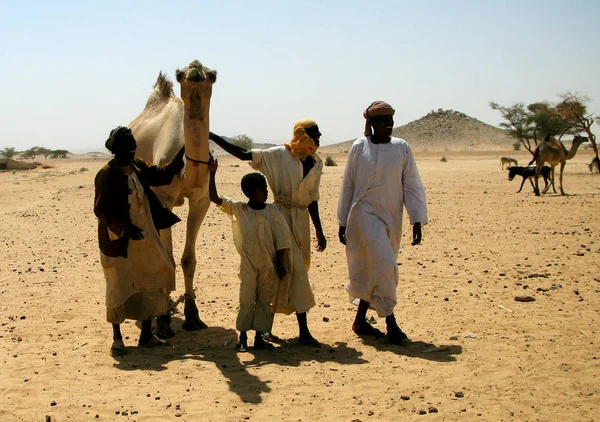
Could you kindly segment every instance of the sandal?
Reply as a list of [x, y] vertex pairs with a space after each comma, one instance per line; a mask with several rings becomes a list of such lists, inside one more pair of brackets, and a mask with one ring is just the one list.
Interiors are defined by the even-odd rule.
[[240, 342], [236, 344], [236, 351], [239, 352], [248, 352], [248, 346], [246, 342]]

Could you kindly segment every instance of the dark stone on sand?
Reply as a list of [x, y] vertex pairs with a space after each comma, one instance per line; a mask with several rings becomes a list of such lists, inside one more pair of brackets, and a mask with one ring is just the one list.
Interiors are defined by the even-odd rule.
[[329, 322], [329, 318], [327, 317], [323, 317], [323, 322]]
[[406, 395], [401, 395], [401, 399], [404, 400], [410, 400], [410, 396]]
[[57, 402], [53, 400], [50, 404], [50, 406], [56, 406], [57, 404]]
[[433, 407], [429, 407], [429, 410], [428, 408], [429, 413], [438, 413], [438, 409], [437, 408], [432, 406]]
[[464, 397], [464, 393], [461, 391], [457, 391], [459, 392], [455, 392], [455, 397], [462, 398]]
[[532, 302], [536, 300], [534, 297], [530, 296], [515, 296], [514, 300], [520, 302]]
[[427, 412], [425, 409], [420, 409], [419, 412], [420, 415], [424, 415], [428, 413]]

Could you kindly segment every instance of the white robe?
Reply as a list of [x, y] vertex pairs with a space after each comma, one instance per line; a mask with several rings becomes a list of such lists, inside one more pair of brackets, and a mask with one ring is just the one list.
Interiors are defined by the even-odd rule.
[[428, 224], [425, 193], [412, 152], [406, 141], [395, 137], [387, 144], [373, 144], [369, 138], [363, 137], [354, 142], [349, 153], [342, 184], [338, 206], [338, 220], [340, 225], [346, 227], [346, 251], [350, 282], [347, 288], [351, 302], [357, 298], [368, 301], [381, 317], [386, 317], [392, 314], [397, 301], [396, 289], [398, 281], [398, 268], [396, 260], [399, 252], [402, 229], [403, 206], [408, 211], [411, 225], [418, 221], [423, 225]]
[[238, 330], [244, 332], [252, 329], [257, 331], [266, 332], [270, 331], [271, 310], [270, 304], [275, 301], [275, 295], [277, 291], [277, 283], [281, 283], [279, 295], [283, 296], [287, 295], [289, 280], [289, 275], [280, 282], [275, 269], [276, 250], [289, 250], [292, 245], [291, 235], [286, 222], [280, 212], [273, 205], [267, 204], [263, 210], [254, 210], [245, 203], [240, 201], [235, 201], [223, 196], [223, 201], [220, 207], [224, 212], [231, 216], [234, 242], [241, 259], [240, 268], [238, 275], [241, 281], [239, 297], [240, 307], [236, 324]]
[[307, 311], [315, 305], [314, 297], [308, 279], [307, 273], [310, 266], [311, 241], [310, 230], [310, 219], [307, 207], [310, 203], [319, 199], [319, 187], [323, 166], [323, 162], [317, 155], [313, 155], [316, 161], [313, 167], [304, 178], [302, 162], [283, 146], [279, 146], [263, 150], [252, 149], [252, 167], [265, 175], [274, 198], [275, 204], [286, 220], [294, 238], [292, 250], [292, 278], [290, 282], [288, 306], [277, 308], [277, 312], [288, 314], [293, 312], [302, 313]]

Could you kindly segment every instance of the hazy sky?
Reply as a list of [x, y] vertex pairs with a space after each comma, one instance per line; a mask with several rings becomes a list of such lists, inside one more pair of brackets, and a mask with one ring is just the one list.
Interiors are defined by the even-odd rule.
[[469, 1], [332, 1], [156, 1], [0, 1], [0, 74], [2, 78], [0, 147], [15, 146], [19, 151], [36, 145], [73, 151], [101, 150], [111, 128], [129, 123], [143, 108], [160, 69], [174, 79], [174, 71], [195, 59], [218, 71], [211, 104], [211, 131], [228, 136], [245, 133], [259, 142], [282, 143], [290, 138], [294, 121], [307, 116], [316, 119], [323, 133], [322, 144], [336, 143], [363, 135], [363, 110], [374, 100], [386, 100], [396, 108], [396, 126], [403, 125], [439, 108], [458, 110], [494, 126], [502, 119], [487, 104], [492, 100], [505, 105], [557, 99], [558, 92], [575, 91], [591, 96], [590, 110], [600, 112], [600, 1], [580, 1]]

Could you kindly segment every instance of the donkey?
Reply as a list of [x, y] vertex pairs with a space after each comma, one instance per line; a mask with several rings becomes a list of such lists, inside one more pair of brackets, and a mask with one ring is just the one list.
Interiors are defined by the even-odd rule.
[[507, 165], [507, 168], [509, 164], [513, 164], [516, 166], [518, 165], [518, 161], [516, 159], [509, 157], [501, 157], [500, 162], [501, 160], [501, 165], [502, 169], [504, 169], [504, 165]]
[[[508, 168], [509, 171], [508, 180], [512, 181], [515, 176], [518, 175], [522, 176], [523, 179], [520, 187], [517, 193], [521, 192], [521, 191], [526, 180], [529, 180], [533, 187], [535, 193], [535, 186], [532, 179], [536, 178], [536, 170], [535, 166], [521, 167], [523, 166], [513, 166]], [[548, 179], [552, 180], [551, 181], [551, 185], [555, 194], [556, 191], [553, 178], [550, 177], [551, 173], [551, 167], [547, 166], [543, 166], [541, 173], [545, 183], [545, 190], [548, 186]]]
[[600, 173], [600, 160], [596, 155], [592, 160], [588, 166], [591, 173], [598, 172], [596, 173]]

